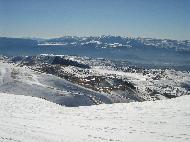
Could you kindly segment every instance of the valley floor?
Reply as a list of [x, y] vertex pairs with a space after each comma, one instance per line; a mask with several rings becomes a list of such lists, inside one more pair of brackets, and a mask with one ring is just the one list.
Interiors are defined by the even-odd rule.
[[100, 141], [105, 142], [109, 141], [124, 142], [135, 142], [139, 141], [144, 142], [190, 142], [190, 96], [184, 96], [172, 99], [156, 101], [142, 102], [137, 102], [125, 104], [105, 104], [93, 106], [87, 106], [72, 108], [61, 106], [47, 101], [43, 99], [27, 96], [0, 93], [0, 141], [17, 142], [31, 142], [35, 141], [46, 142], [62, 141], [67, 142], [86, 142], [84, 141], [96, 142]]

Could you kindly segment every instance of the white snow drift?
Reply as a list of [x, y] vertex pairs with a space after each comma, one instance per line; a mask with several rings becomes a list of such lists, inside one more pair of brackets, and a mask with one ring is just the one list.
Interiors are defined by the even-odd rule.
[[17, 141], [31, 142], [35, 141], [46, 142], [62, 141], [67, 142], [83, 142], [87, 141], [94, 142], [100, 141], [133, 142], [163, 142], [161, 141], [170, 142], [190, 142], [190, 96], [184, 96], [169, 100], [164, 100], [152, 102], [121, 104], [102, 105], [94, 106], [70, 108], [58, 105], [45, 100], [33, 97], [0, 93], [0, 141]]

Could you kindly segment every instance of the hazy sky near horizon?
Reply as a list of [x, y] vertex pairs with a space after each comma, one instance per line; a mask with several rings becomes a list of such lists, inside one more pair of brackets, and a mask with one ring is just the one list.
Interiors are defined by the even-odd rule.
[[182, 40], [186, 39], [190, 39], [190, 0], [0, 0], [0, 36], [19, 37], [46, 37], [44, 38], [57, 37], [67, 35], [86, 36], [93, 35], [116, 35], [137, 37], [139, 36], [143, 37], [166, 38]]

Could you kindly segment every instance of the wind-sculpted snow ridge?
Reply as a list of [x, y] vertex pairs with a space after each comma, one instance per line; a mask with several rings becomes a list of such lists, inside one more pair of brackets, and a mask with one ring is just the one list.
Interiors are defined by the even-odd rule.
[[134, 103], [106, 104], [94, 106], [71, 108], [65, 107], [49, 102], [45, 100], [29, 96], [15, 95], [0, 93], [0, 141], [13, 142], [11, 141], [22, 142], [56, 142], [60, 141], [69, 142], [73, 141], [82, 142], [95, 142], [99, 141], [104, 142], [127, 142], [125, 141], [134, 142], [140, 141], [143, 142], [163, 142], [161, 141], [170, 142], [190, 142], [190, 103], [190, 96], [184, 96], [167, 100], [152, 101], [139, 103], [135, 102]]

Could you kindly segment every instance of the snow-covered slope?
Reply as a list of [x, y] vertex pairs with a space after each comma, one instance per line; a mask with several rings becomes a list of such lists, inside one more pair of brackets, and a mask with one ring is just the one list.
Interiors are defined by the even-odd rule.
[[156, 100], [177, 97], [190, 94], [189, 90], [190, 86], [190, 73], [186, 71], [164, 70], [144, 69], [132, 68], [120, 62], [116, 63], [112, 61], [104, 59], [92, 59], [85, 57], [85, 58], [74, 56], [66, 56], [62, 55], [58, 56], [50, 55], [51, 56], [41, 55], [39, 56], [29, 57], [14, 57], [9, 60], [4, 60], [0, 61], [0, 92], [11, 94], [20, 95], [36, 96], [58, 104], [69, 106], [80, 106], [95, 105], [105, 103], [126, 103], [135, 101]]
[[49, 102], [45, 100], [29, 96], [15, 95], [0, 93], [0, 141], [31, 142], [35, 141], [46, 142], [62, 141], [67, 142], [83, 142], [87, 141], [94, 142], [100, 141], [105, 142], [109, 141], [124, 142], [163, 142], [161, 141], [170, 142], [190, 142], [190, 96], [184, 96], [173, 99], [149, 102], [122, 104], [106, 104], [94, 106], [71, 108], [65, 107]]
[[99, 93], [85, 88], [67, 81], [64, 79], [52, 75], [34, 72], [27, 67], [26, 66], [22, 67], [19, 67], [13, 64], [5, 63], [1, 61], [0, 62], [0, 92], [7, 93], [12, 93], [16, 95], [23, 95], [39, 97], [55, 103], [67, 106], [74, 107], [83, 105], [87, 106], [88, 105], [93, 105], [103, 103], [112, 103], [110, 99], [107, 97], [105, 93]]

